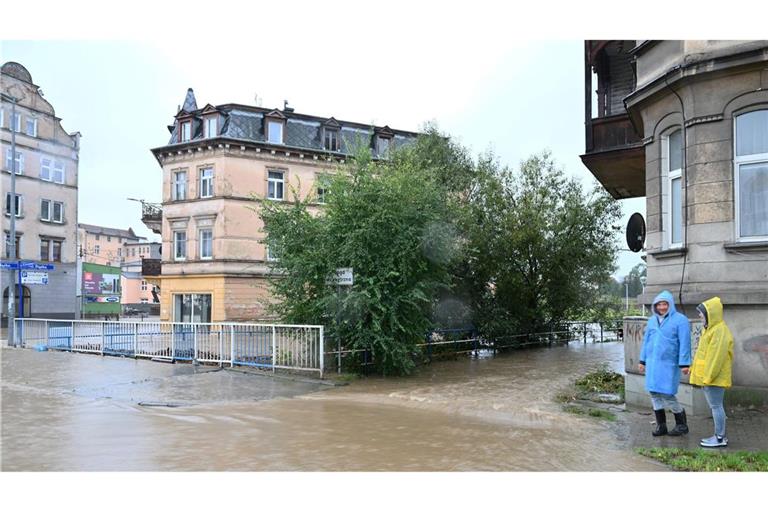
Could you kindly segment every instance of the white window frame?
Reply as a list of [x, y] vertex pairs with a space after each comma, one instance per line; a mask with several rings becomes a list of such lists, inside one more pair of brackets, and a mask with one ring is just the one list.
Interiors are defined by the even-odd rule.
[[192, 125], [191, 121], [185, 121], [180, 123], [180, 142], [187, 142], [191, 140], [191, 129]]
[[[50, 221], [52, 213], [51, 206], [51, 200], [41, 199], [40, 220], [45, 221]], [[44, 204], [47, 208], [47, 215], [44, 215]]]
[[[24, 172], [24, 154], [16, 148], [15, 156], [16, 154], [16, 174], [21, 176]], [[12, 170], [12, 148], [8, 147], [6, 150], [5, 164], [9, 174]]]
[[[204, 260], [208, 260], [213, 259], [213, 230], [209, 228], [203, 228], [198, 231], [199, 245], [198, 249], [199, 251], [199, 259]], [[205, 239], [203, 233], [209, 233], [209, 251], [208, 255], [204, 255], [204, 245]]]
[[[178, 171], [173, 171], [172, 189], [171, 192], [172, 196], [171, 199], [175, 201], [186, 200], [187, 198], [187, 170], [180, 170]], [[184, 179], [179, 181], [179, 175], [183, 175]], [[183, 186], [181, 189], [177, 188], [183, 184]], [[178, 194], [180, 189], [182, 191], [182, 194]], [[182, 197], [178, 197], [181, 195]]]
[[[27, 119], [26, 126], [26, 134], [33, 137], [37, 137], [38, 120], [35, 118], [28, 117]], [[30, 133], [30, 121], [32, 124], [32, 133]]]
[[212, 138], [218, 136], [218, 125], [216, 116], [212, 116], [205, 119], [205, 128], [206, 138]]
[[[664, 224], [663, 228], [665, 245], [667, 249], [678, 249], [683, 247], [685, 236], [685, 229], [684, 194], [686, 194], [683, 178], [683, 171], [682, 167], [678, 169], [670, 169], [671, 162], [670, 153], [670, 136], [680, 131], [681, 139], [681, 150], [684, 154], [684, 140], [683, 127], [675, 127], [667, 132], [662, 138], [662, 157], [664, 190], [663, 191], [663, 220]], [[680, 216], [681, 220], [680, 241], [676, 242], [672, 241], [673, 226], [672, 203], [672, 181], [680, 179], [681, 190], [680, 201]], [[684, 159], [681, 154], [681, 167], [684, 163]]]
[[768, 153], [761, 153], [742, 156], [737, 156], [737, 118], [741, 115], [748, 114], [757, 111], [768, 110], [768, 107], [739, 113], [733, 117], [733, 144], [734, 166], [734, 215], [735, 222], [734, 229], [736, 242], [757, 242], [768, 241], [768, 235], [764, 236], [741, 236], [740, 197], [740, 185], [739, 181], [740, 175], [740, 170], [742, 165], [756, 164], [764, 164], [768, 165]]
[[[51, 221], [55, 223], [64, 223], [64, 202], [51, 201]], [[59, 218], [57, 219], [55, 214], [57, 205], [59, 208]]]
[[41, 157], [41, 161], [40, 178], [45, 181], [52, 181], [53, 171], [53, 159], [45, 157]]
[[21, 115], [20, 113], [16, 113], [13, 118], [12, 121], [11, 125], [13, 126], [9, 127], [14, 131], [18, 133], [21, 133]]
[[94, 247], [94, 255], [97, 255], [97, 257], [100, 253], [100, 246], [99, 244], [95, 244]]
[[[173, 231], [173, 257], [174, 261], [182, 261], [186, 260], [187, 256], [187, 240], [186, 231], [180, 230], [178, 231]], [[182, 254], [179, 256], [179, 247], [183, 248]], [[183, 235], [183, 240], [179, 240], [179, 235]], [[181, 245], [183, 242], [183, 246]]]
[[[323, 146], [326, 151], [338, 152], [340, 147], [339, 138], [340, 134], [340, 130], [331, 128], [325, 128], [324, 133]], [[327, 144], [329, 137], [333, 143], [329, 148]]]
[[[379, 135], [377, 138], [377, 155], [381, 158], [387, 158], [391, 152], [392, 144], [392, 139], [393, 138]], [[381, 146], [384, 141], [386, 141], [386, 149], [382, 152]]]
[[20, 194], [15, 194], [15, 198], [18, 200], [10, 201], [11, 197], [11, 193], [7, 191], [5, 198], [6, 204], [4, 212], [6, 216], [10, 216], [15, 208], [15, 216], [19, 218], [23, 217], [23, 196]]
[[[267, 119], [267, 142], [273, 144], [284, 144], [284, 138], [285, 122], [273, 119]], [[279, 141], [273, 139], [273, 126], [279, 126]]]
[[142, 279], [140, 286], [140, 290], [143, 291], [147, 291], [148, 289], [148, 285], [147, 281], [143, 280]]
[[[285, 196], [285, 176], [286, 172], [282, 170], [274, 169], [267, 169], [267, 199], [277, 201], [283, 201]], [[270, 196], [270, 185], [274, 184], [274, 196]], [[281, 175], [280, 179], [274, 178], [269, 175], [273, 173]], [[277, 196], [278, 184], [280, 185], [280, 197]]]
[[272, 250], [271, 250], [269, 245], [268, 245], [265, 240], [265, 258], [267, 262], [276, 262], [280, 260], [279, 256], [274, 255]]
[[65, 183], [65, 167], [63, 162], [57, 160], [53, 160], [53, 163], [51, 177], [51, 181], [61, 184]]
[[0, 109], [0, 128], [3, 128], [4, 126], [4, 109]]
[[[213, 187], [214, 171], [213, 167], [204, 167], [199, 169], [199, 198], [208, 198], [213, 197]], [[210, 175], [205, 176], [206, 171], [210, 171]]]

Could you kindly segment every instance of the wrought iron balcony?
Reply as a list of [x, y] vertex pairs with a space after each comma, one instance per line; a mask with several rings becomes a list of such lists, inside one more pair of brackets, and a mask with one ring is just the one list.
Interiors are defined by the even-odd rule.
[[142, 207], [142, 221], [148, 229], [157, 234], [161, 234], [162, 226], [162, 206], [157, 203], [152, 203], [141, 201]]

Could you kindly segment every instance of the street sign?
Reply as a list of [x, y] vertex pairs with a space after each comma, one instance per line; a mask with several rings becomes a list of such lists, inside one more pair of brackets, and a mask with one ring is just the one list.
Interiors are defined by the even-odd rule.
[[333, 284], [341, 286], [352, 286], [354, 281], [353, 276], [353, 268], [337, 268], [334, 274], [326, 279], [326, 284]]
[[21, 280], [22, 284], [33, 284], [48, 285], [48, 272], [31, 271], [23, 270], [21, 272]]
[[13, 270], [55, 270], [55, 266], [52, 264], [42, 264], [31, 262], [0, 262], [0, 268], [4, 269]]

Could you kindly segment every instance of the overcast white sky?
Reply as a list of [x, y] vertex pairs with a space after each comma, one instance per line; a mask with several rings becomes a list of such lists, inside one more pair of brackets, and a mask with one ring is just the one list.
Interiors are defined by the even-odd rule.
[[[157, 238], [140, 223], [140, 205], [127, 197], [160, 201], [161, 169], [148, 149], [166, 144], [169, 125], [189, 86], [195, 90], [198, 106], [230, 102], [252, 104], [257, 93], [266, 107], [281, 107], [285, 98], [299, 112], [352, 121], [386, 124], [394, 128], [416, 130], [426, 121], [433, 121], [477, 153], [492, 147], [503, 162], [514, 166], [531, 154], [548, 148], [569, 173], [590, 186], [595, 180], [578, 158], [584, 149], [583, 108], [583, 38], [591, 36], [568, 24], [561, 31], [534, 17], [546, 30], [525, 33], [525, 22], [515, 13], [465, 3], [457, 9], [395, 1], [378, 10], [363, 2], [305, 3], [295, 7], [241, 7], [210, 13], [210, 4], [191, 2], [169, 7], [143, 5], [110, 18], [110, 22], [83, 24], [73, 10], [54, 3], [48, 6], [49, 28], [26, 26], [1, 43], [1, 61], [17, 61], [25, 65], [54, 107], [66, 131], [79, 131], [83, 134], [80, 156], [80, 222], [135, 229], [141, 235]], [[623, 251], [619, 255], [617, 275], [624, 275], [640, 260], [639, 255]], [[624, 200], [622, 225], [633, 211], [645, 212], [644, 199]], [[556, 11], [562, 17], [578, 12], [569, 6]], [[72, 38], [75, 33], [84, 41], [39, 40], [53, 38]], [[54, 21], [59, 14], [80, 30]]]

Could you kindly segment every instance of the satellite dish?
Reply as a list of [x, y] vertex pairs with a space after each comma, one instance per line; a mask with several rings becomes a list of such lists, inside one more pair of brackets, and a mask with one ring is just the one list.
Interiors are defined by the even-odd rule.
[[646, 227], [644, 219], [640, 213], [634, 213], [630, 218], [626, 230], [626, 239], [629, 249], [633, 252], [640, 252], [643, 248], [646, 235]]

